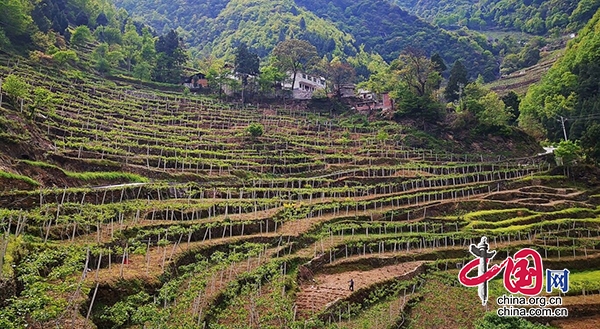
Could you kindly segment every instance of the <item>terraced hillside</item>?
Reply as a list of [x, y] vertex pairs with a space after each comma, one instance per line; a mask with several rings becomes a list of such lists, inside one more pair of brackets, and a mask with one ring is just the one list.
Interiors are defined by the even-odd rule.
[[[336, 115], [292, 108], [241, 108], [204, 97], [162, 93], [109, 82], [1, 57], [0, 76], [17, 75], [33, 86], [47, 88], [63, 99], [54, 108], [38, 108], [30, 120], [19, 114], [20, 108], [3, 104], [0, 211], [3, 259], [0, 322], [1, 328], [95, 328], [287, 328], [473, 327], [473, 320], [485, 314], [475, 289], [461, 288], [456, 280], [457, 266], [470, 259], [467, 248], [485, 234], [501, 256], [526, 246], [539, 250], [547, 267], [568, 268], [573, 272], [568, 300], [572, 316], [559, 324], [566, 327], [598, 321], [600, 260], [599, 199], [590, 180], [586, 185], [547, 172], [552, 169], [547, 155], [508, 159], [491, 154], [456, 154], [406, 147], [403, 127], [391, 123], [361, 127], [345, 125]], [[245, 129], [254, 122], [264, 126], [263, 136], [251, 137]], [[492, 281], [492, 297], [502, 293]], [[355, 282], [354, 292], [347, 289], [350, 278]]]
[[545, 54], [545, 57], [537, 64], [527, 68], [518, 71], [506, 76], [502, 76], [499, 80], [492, 82], [487, 85], [490, 89], [496, 92], [500, 95], [504, 95], [511, 91], [513, 91], [520, 95], [524, 95], [530, 86], [540, 81], [542, 77], [563, 53], [563, 50], [556, 50]]

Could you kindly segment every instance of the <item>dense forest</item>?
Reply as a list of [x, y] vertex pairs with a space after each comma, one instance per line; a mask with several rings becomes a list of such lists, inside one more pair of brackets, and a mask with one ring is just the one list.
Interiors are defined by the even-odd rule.
[[287, 37], [302, 38], [316, 45], [321, 54], [330, 54], [353, 53], [357, 50], [353, 46], [354, 41], [351, 36], [340, 31], [331, 24], [296, 6], [289, 0], [267, 1], [220, 0], [216, 1], [185, 1], [179, 6], [172, 6], [168, 3], [159, 1], [153, 2], [118, 0], [116, 4], [124, 8], [158, 31], [167, 31], [172, 28], [176, 29], [185, 39], [193, 54], [233, 55], [232, 49], [242, 42], [251, 45], [261, 57], [265, 57], [276, 44]]
[[194, 54], [224, 56], [233, 54], [232, 50], [242, 41], [256, 50], [260, 57], [265, 57], [277, 43], [287, 38], [296, 38], [305, 40], [316, 46], [320, 55], [339, 56], [354, 56], [362, 44], [367, 52], [375, 51], [388, 61], [394, 60], [407, 45], [419, 45], [430, 55], [440, 53], [446, 62], [451, 63], [460, 58], [473, 64], [470, 70], [472, 77], [482, 74], [487, 81], [499, 76], [498, 61], [493, 55], [488, 41], [449, 33], [433, 26], [409, 14], [388, 1], [310, 1], [298, 0], [258, 1], [232, 0], [186, 2], [180, 6], [172, 6], [163, 1], [144, 1], [116, 0], [116, 4], [124, 8], [158, 31], [174, 28], [183, 36]]
[[92, 69], [103, 75], [124, 74], [139, 80], [153, 80], [159, 82], [179, 83], [189, 57], [179, 36], [174, 30], [167, 30], [164, 34], [158, 35], [142, 23], [132, 20], [125, 10], [116, 8], [111, 2], [103, 0], [82, 1], [78, 0], [44, 0], [39, 2], [24, 0], [3, 0], [2, 7], [7, 9], [0, 11], [0, 50], [26, 55], [31, 59], [43, 65], [54, 65], [72, 69], [87, 70]]
[[[600, 126], [598, 122], [600, 117], [600, 46], [600, 10], [579, 33], [578, 37], [570, 42], [565, 53], [543, 78], [540, 83], [531, 87], [522, 102], [521, 109], [520, 126], [536, 136], [546, 136], [552, 140], [569, 139], [574, 140], [581, 139], [582, 146], [596, 161], [600, 160], [599, 146], [600, 136]], [[562, 120], [565, 120], [565, 127], [563, 132]]]
[[496, 29], [502, 29], [525, 32], [539, 35], [549, 33], [561, 33], [565, 30], [575, 31], [582, 27], [592, 16], [600, 6], [600, 0], [552, 0], [548, 1], [530, 0], [483, 0], [479, 1], [471, 0], [393, 0], [399, 5], [410, 12], [439, 26], [448, 27], [466, 26], [475, 30]]

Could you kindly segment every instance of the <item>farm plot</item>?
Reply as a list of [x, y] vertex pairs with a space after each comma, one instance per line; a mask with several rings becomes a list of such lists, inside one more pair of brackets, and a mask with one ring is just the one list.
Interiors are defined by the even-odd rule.
[[[263, 327], [357, 328], [371, 322], [378, 328], [407, 323], [420, 324], [419, 312], [427, 310], [431, 285], [448, 273], [470, 258], [466, 248], [485, 235], [502, 256], [525, 246], [537, 249], [548, 263], [578, 271], [600, 270], [600, 222], [595, 192], [571, 183], [563, 176], [540, 176], [552, 167], [543, 157], [509, 159], [487, 154], [454, 154], [438, 150], [413, 149], [403, 144], [403, 127], [390, 122], [373, 127], [346, 127], [339, 116], [290, 108], [243, 107], [202, 96], [159, 92], [36, 66], [24, 61], [15, 62], [0, 56], [0, 75], [15, 74], [53, 92], [63, 100], [55, 107], [37, 109], [31, 120], [48, 147], [18, 162], [19, 173], [36, 177], [35, 184], [16, 184], [0, 193], [0, 209], [3, 282], [13, 283], [14, 291], [0, 311], [0, 327], [28, 327], [205, 328]], [[263, 136], [251, 137], [245, 129], [254, 122], [264, 126]], [[581, 283], [575, 294], [594, 294], [597, 289]], [[349, 278], [355, 280], [355, 292], [346, 289]], [[376, 137], [382, 128], [388, 135], [387, 140]], [[473, 326], [460, 320], [456, 326]]]

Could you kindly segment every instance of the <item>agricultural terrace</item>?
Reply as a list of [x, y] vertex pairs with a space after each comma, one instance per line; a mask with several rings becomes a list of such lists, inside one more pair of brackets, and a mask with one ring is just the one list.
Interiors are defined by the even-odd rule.
[[[484, 234], [501, 256], [527, 246], [539, 250], [548, 266], [572, 270], [572, 289], [566, 299], [572, 314], [559, 325], [574, 325], [599, 318], [600, 237], [599, 199], [594, 190], [564, 177], [549, 174], [553, 164], [545, 155], [514, 159], [488, 154], [454, 154], [440, 150], [411, 148], [403, 143], [408, 130], [392, 122], [356, 126], [346, 118], [326, 112], [300, 110], [292, 106], [242, 107], [201, 96], [162, 92], [87, 76], [80, 72], [33, 65], [26, 60], [0, 57], [0, 76], [17, 75], [34, 87], [47, 88], [61, 100], [54, 106], [36, 108], [29, 120], [4, 104], [0, 111], [13, 121], [2, 122], [2, 138], [14, 157], [10, 169], [4, 155], [0, 199], [2, 280], [11, 299], [0, 302], [1, 328], [50, 328], [353, 328], [430, 327], [436, 320], [451, 327], [473, 327], [473, 319], [485, 315], [475, 290], [459, 287], [456, 268], [470, 259], [467, 248]], [[252, 123], [264, 126], [264, 134], [252, 137], [246, 130]], [[491, 284], [490, 311], [495, 308], [494, 298], [504, 292]], [[350, 278], [355, 282], [354, 292], [347, 289]], [[23, 129], [27, 119], [36, 127]]]

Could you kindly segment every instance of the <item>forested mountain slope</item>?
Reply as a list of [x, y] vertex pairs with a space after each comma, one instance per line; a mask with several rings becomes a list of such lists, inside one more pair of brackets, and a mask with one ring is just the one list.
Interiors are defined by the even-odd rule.
[[566, 119], [565, 129], [569, 139], [581, 139], [596, 143], [599, 139], [600, 127], [597, 122], [600, 117], [600, 32], [600, 11], [598, 11], [586, 26], [579, 33], [578, 37], [570, 42], [564, 54], [543, 78], [540, 83], [530, 88], [521, 105], [520, 125], [528, 130], [541, 134], [546, 133], [549, 138], [556, 140], [563, 138], [563, 132], [560, 121], [561, 116]]
[[264, 58], [279, 41], [292, 37], [307, 40], [316, 46], [320, 54], [353, 55], [362, 43], [367, 49], [376, 51], [388, 60], [394, 59], [408, 45], [425, 49], [429, 53], [439, 52], [449, 64], [459, 58], [473, 64], [472, 75], [483, 74], [488, 80], [497, 75], [498, 65], [492, 54], [474, 41], [448, 33], [409, 14], [388, 1], [338, 1], [282, 0], [272, 1], [254, 0], [180, 1], [175, 4], [163, 0], [151, 1], [115, 0], [115, 3], [160, 32], [169, 28], [176, 28], [195, 52], [220, 56], [227, 54], [240, 42], [245, 42]]
[[351, 33], [356, 39], [359, 44], [365, 44], [368, 50], [374, 50], [388, 60], [396, 59], [400, 52], [408, 46], [422, 48], [428, 53], [440, 53], [447, 63], [452, 63], [459, 59], [471, 64], [471, 73], [481, 74], [487, 79], [493, 79], [497, 69], [497, 64], [491, 52], [485, 50], [475, 42], [465, 37], [460, 37], [435, 27], [406, 12], [388, 1], [362, 1], [340, 0], [330, 1], [308, 0], [296, 0], [296, 3], [333, 22], [342, 30]]
[[467, 26], [474, 29], [481, 29], [498, 28], [516, 31], [522, 31], [535, 34], [543, 34], [554, 31], [560, 31], [566, 29], [574, 31], [581, 27], [589, 20], [600, 5], [600, 0], [551, 0], [547, 1], [533, 0], [393, 0], [400, 6], [408, 11], [433, 23], [442, 26]]
[[229, 0], [188, 1], [184, 0], [174, 5], [165, 1], [145, 1], [115, 0], [116, 4], [126, 9], [133, 15], [140, 18], [159, 32], [173, 28], [177, 29], [191, 48], [204, 54], [213, 53], [219, 55], [230, 54], [233, 48], [240, 42], [245, 42], [253, 47], [260, 56], [266, 56], [275, 45], [287, 36], [306, 39], [315, 45], [321, 53], [354, 52], [353, 38], [335, 28], [331, 23], [318, 18], [313, 14], [295, 6], [293, 2], [288, 0], [264, 1]]

